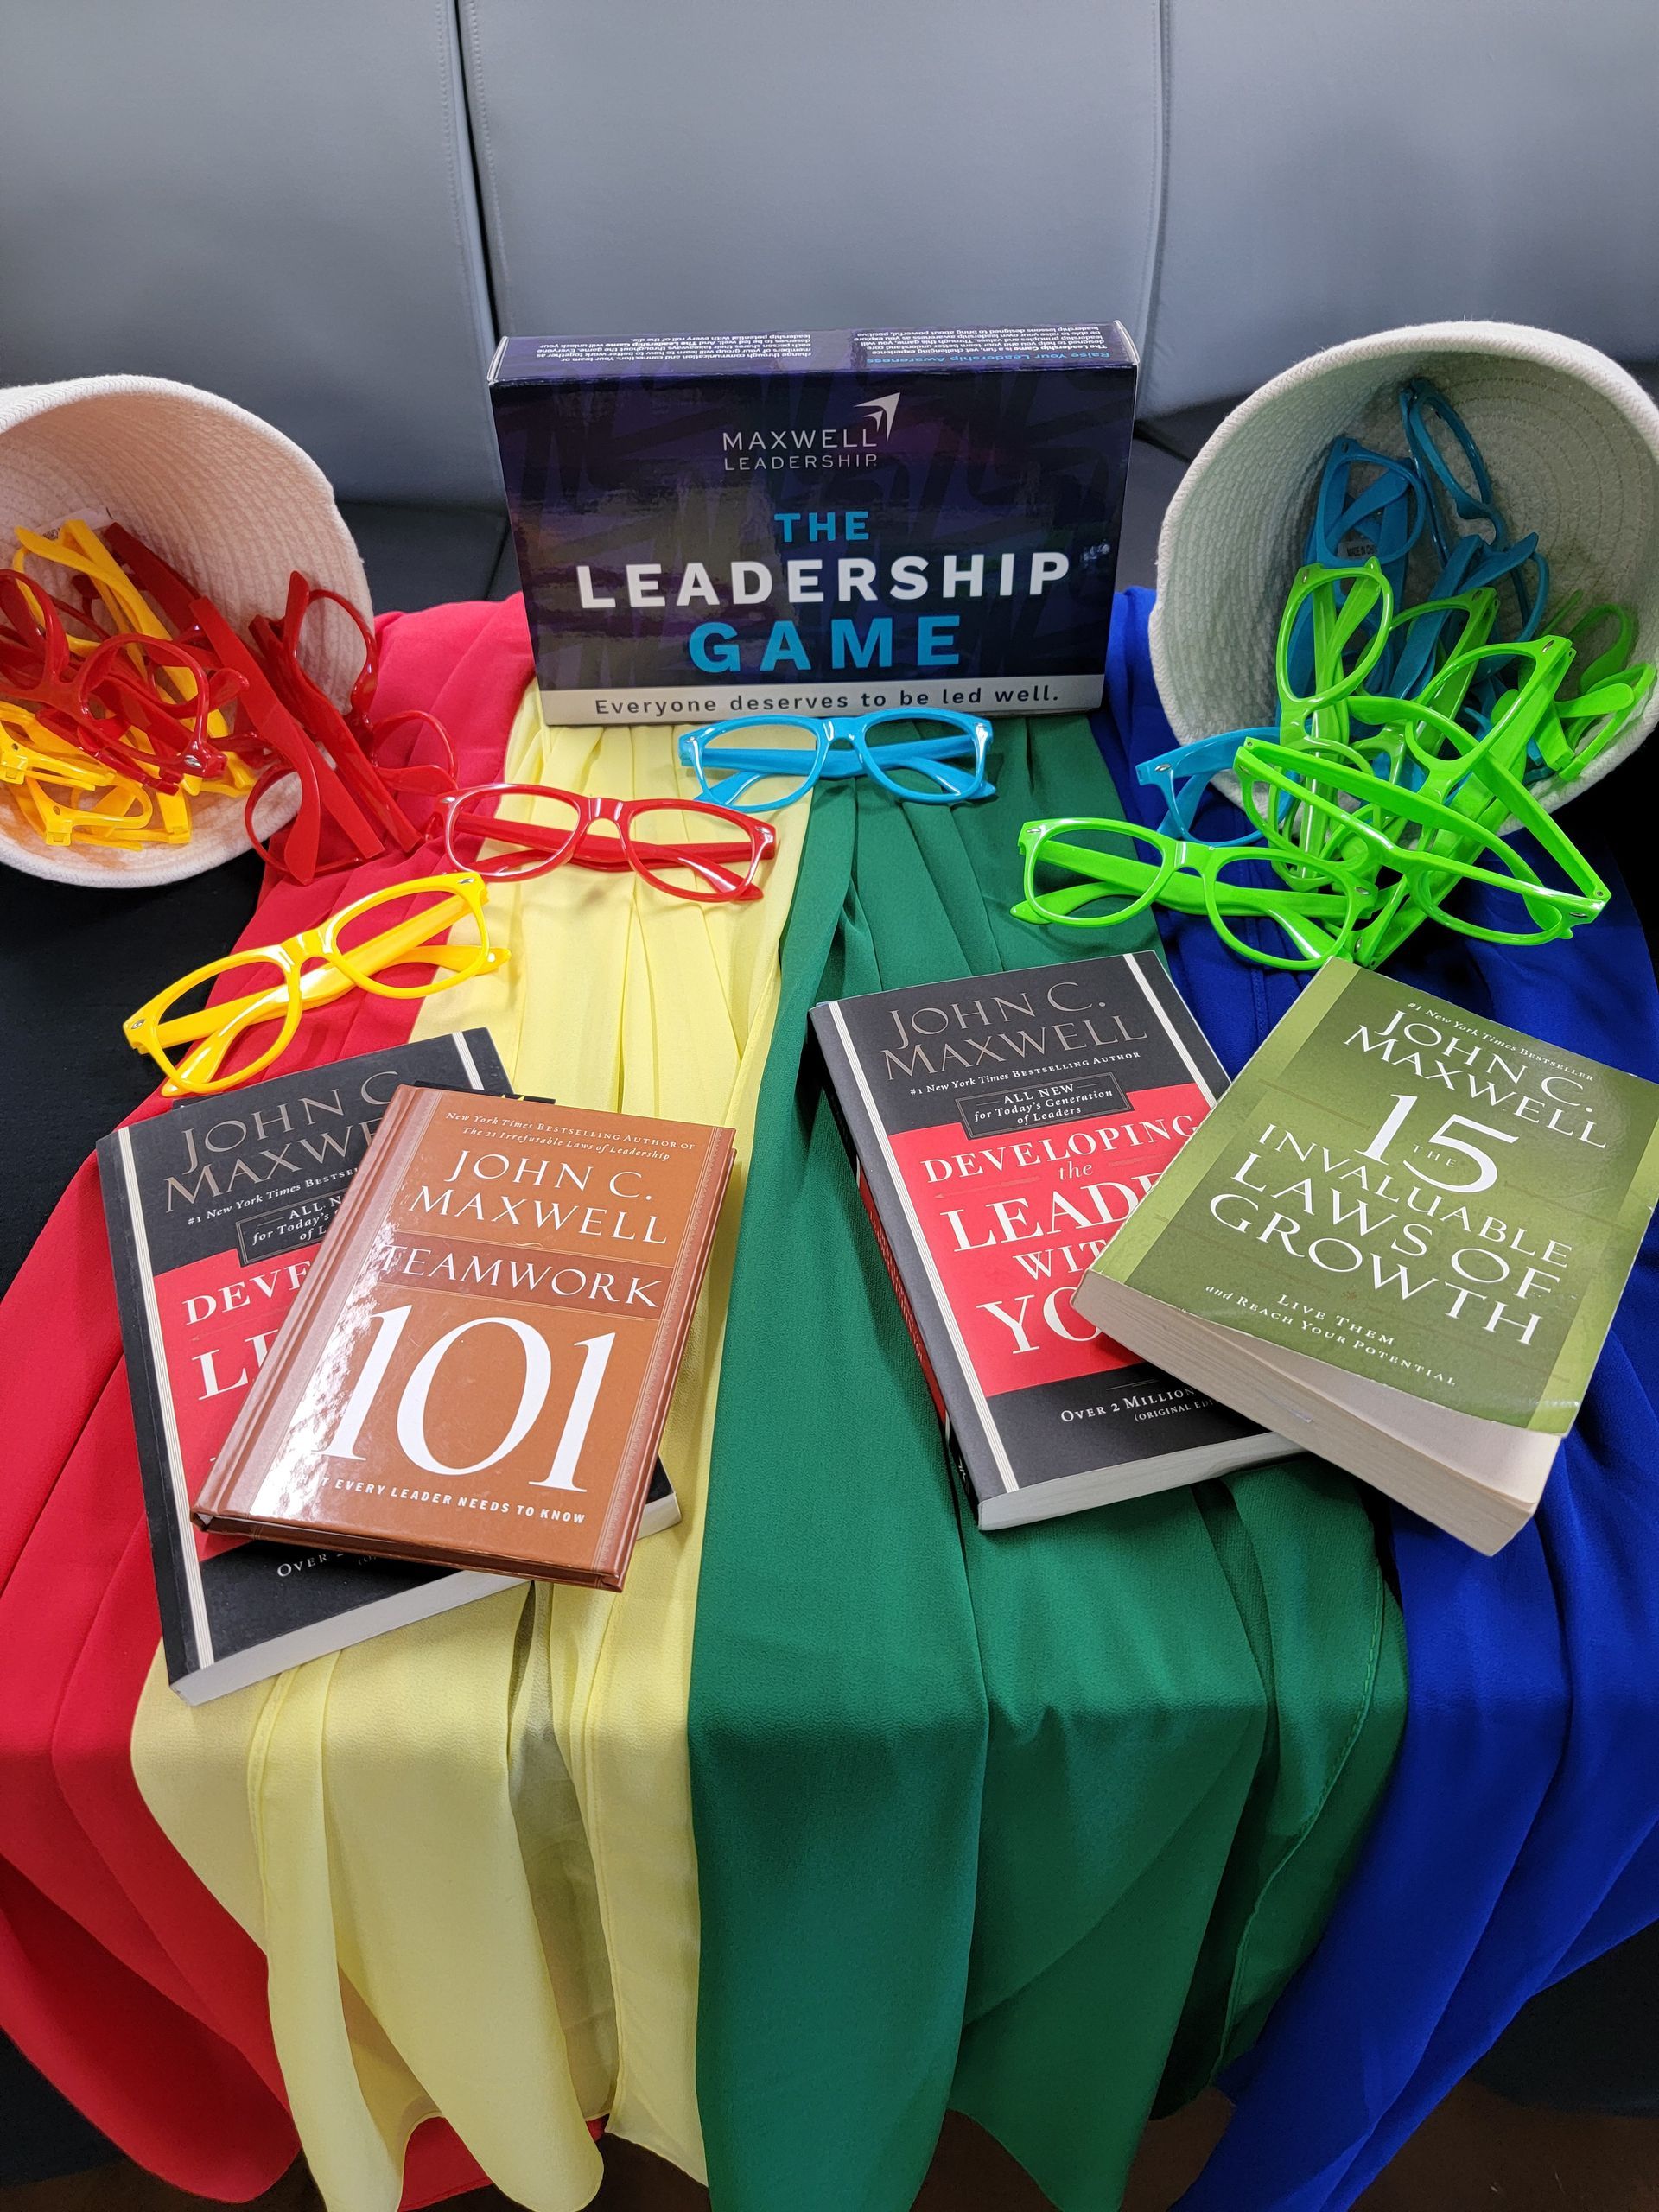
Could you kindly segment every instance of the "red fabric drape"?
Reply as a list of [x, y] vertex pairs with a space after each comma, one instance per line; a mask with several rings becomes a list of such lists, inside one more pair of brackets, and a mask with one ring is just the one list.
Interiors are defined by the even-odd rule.
[[[127, 2154], [182, 2189], [242, 2200], [270, 2186], [297, 2152], [267, 2023], [264, 1955], [205, 1890], [149, 1816], [130, 1770], [130, 1721], [160, 1631], [97, 1173], [88, 1160], [65, 1194], [0, 1307], [0, 1425], [5, 1473], [0, 1500], [0, 2028]], [[464, 783], [499, 778], [509, 729], [532, 666], [521, 601], [383, 618], [378, 716], [419, 706], [438, 714], [453, 737]], [[267, 943], [313, 925], [354, 896], [443, 867], [430, 849], [409, 860], [379, 861], [303, 887], [269, 880], [245, 943]], [[385, 1046], [407, 1037], [417, 1003], [351, 993], [306, 1017], [281, 1072]], [[407, 2163], [405, 2203], [426, 2203], [482, 2178], [449, 2130], [435, 2122], [418, 2131]], [[27, 1172], [27, 1132], [14, 1132], [10, 1172]], [[65, 1019], [73, 1020], [74, 976], [64, 976]]]

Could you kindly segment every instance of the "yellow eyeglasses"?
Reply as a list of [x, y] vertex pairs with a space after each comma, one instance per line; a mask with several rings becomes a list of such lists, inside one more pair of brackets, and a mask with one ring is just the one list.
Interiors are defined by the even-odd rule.
[[[392, 998], [416, 998], [435, 994], [501, 966], [510, 955], [490, 943], [484, 915], [486, 886], [477, 873], [435, 875], [392, 884], [345, 907], [321, 925], [278, 943], [240, 950], [183, 976], [138, 1009], [123, 1026], [129, 1045], [151, 1057], [165, 1075], [163, 1096], [206, 1095], [228, 1090], [270, 1067], [291, 1042], [303, 1013], [356, 988]], [[222, 1071], [231, 1051], [264, 1026], [275, 1033], [231, 1073]], [[184, 1001], [227, 976], [244, 987], [237, 995], [189, 1009]], [[377, 934], [372, 933], [374, 917], [407, 901], [411, 910]], [[448, 943], [448, 931], [469, 920], [478, 931], [476, 942]], [[433, 971], [424, 982], [390, 981], [389, 973], [423, 968]]]

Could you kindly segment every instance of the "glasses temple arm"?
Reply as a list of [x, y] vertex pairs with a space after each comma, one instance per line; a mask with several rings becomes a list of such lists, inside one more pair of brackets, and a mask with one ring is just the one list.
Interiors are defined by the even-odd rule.
[[[712, 745], [692, 750], [684, 756], [689, 764], [737, 770], [756, 770], [775, 774], [803, 772], [804, 765], [817, 759], [817, 750], [810, 751], [805, 746], [792, 749], [774, 749]], [[826, 749], [823, 764], [828, 769], [830, 754]]]

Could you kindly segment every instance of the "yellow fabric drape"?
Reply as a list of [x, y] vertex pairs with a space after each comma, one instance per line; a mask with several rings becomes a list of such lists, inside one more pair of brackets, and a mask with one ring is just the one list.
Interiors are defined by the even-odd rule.
[[[673, 899], [631, 878], [571, 868], [491, 893], [490, 919], [514, 955], [503, 970], [423, 1002], [416, 1035], [488, 1025], [518, 1089], [585, 1106], [726, 1123], [737, 1129], [737, 1166], [661, 1450], [681, 1504], [681, 1524], [639, 1545], [620, 1597], [547, 1585], [518, 1587], [194, 1709], [171, 1694], [157, 1660], [136, 1714], [130, 1754], [141, 1793], [175, 1847], [268, 1954], [274, 2034], [302, 2142], [331, 2212], [394, 2212], [406, 2139], [423, 2118], [442, 2113], [495, 2183], [535, 2212], [575, 2212], [597, 2189], [601, 2169], [584, 2119], [608, 2111], [613, 2128], [702, 2177], [695, 2081], [698, 1916], [685, 1722], [706, 1480], [742, 1181], [779, 995], [779, 950], [806, 826], [804, 804], [778, 817], [779, 849], [761, 899], [713, 909]], [[690, 795], [668, 731], [545, 729], [531, 689], [511, 734], [505, 776], [621, 796]]]

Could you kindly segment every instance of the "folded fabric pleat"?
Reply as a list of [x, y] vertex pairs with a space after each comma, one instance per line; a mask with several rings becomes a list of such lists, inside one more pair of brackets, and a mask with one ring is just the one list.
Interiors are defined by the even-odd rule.
[[[1400, 1757], [1372, 1830], [1319, 1947], [1228, 2080], [1236, 2110], [1223, 2142], [1183, 2204], [1192, 2212], [1344, 2212], [1535, 1993], [1659, 1916], [1659, 1741], [1651, 1719], [1659, 1639], [1659, 1237], [1650, 1230], [1535, 1519], [1491, 1560], [1480, 1557], [1407, 1512], [1389, 1515], [1412, 1658], [1409, 1709]], [[1513, 948], [1425, 930], [1392, 966], [1404, 981], [1570, 1050], [1659, 1080], [1659, 991], [1640, 920], [1597, 833], [1598, 793], [1574, 832], [1615, 892], [1603, 916], [1565, 943]], [[1238, 1065], [1295, 997], [1293, 979], [1241, 970], [1204, 924], [1169, 919], [1172, 969], [1225, 1061]], [[1156, 818], [1155, 794], [1132, 782], [1132, 766], [1174, 742], [1151, 681], [1146, 642], [1150, 594], [1130, 592], [1115, 613], [1104, 741], [1141, 819]]]
[[1174, 2089], [1195, 2087], [1255, 2020], [1313, 1942], [1389, 1767], [1403, 1711], [1403, 1644], [1366, 1511], [1348, 1480], [1306, 1459], [1035, 1528], [982, 1535], [958, 1501], [934, 1415], [805, 1039], [815, 1000], [1149, 944], [1145, 922], [1063, 945], [1013, 920], [1020, 823], [1042, 814], [1118, 811], [1085, 723], [1000, 724], [993, 803], [965, 809], [897, 808], [855, 786], [819, 795], [785, 947], [783, 1001], [763, 1095], [727, 1342], [690, 1717], [703, 1911], [700, 2081], [715, 2197], [734, 2212], [909, 2206], [949, 2102], [975, 2115], [1021, 2158], [1063, 2212], [1112, 2202], [1166, 2069]]
[[[491, 892], [490, 922], [513, 956], [500, 971], [423, 1002], [416, 1034], [488, 1025], [518, 1090], [581, 1105], [735, 1126], [740, 1162], [661, 1447], [683, 1520], [637, 1548], [623, 1594], [523, 1586], [191, 1710], [153, 1674], [133, 1726], [133, 1764], [148, 1803], [174, 1842], [268, 1955], [272, 2029], [301, 2140], [326, 2200], [340, 2212], [390, 2212], [398, 2198], [404, 2142], [422, 2118], [442, 2113], [491, 2180], [533, 2212], [573, 2212], [597, 2187], [600, 2167], [586, 2120], [595, 2115], [696, 2173], [702, 2165], [694, 2075], [698, 1912], [684, 1720], [709, 1449], [741, 1177], [777, 997], [778, 947], [804, 829], [804, 810], [784, 823], [764, 899], [709, 910], [619, 875], [573, 868]], [[507, 743], [506, 778], [630, 797], [682, 791], [669, 733], [545, 730], [531, 690]]]

